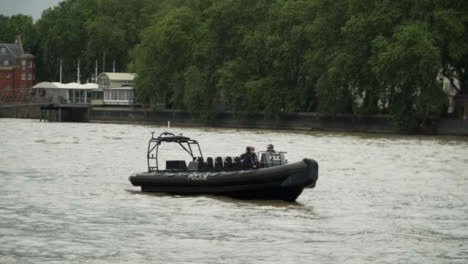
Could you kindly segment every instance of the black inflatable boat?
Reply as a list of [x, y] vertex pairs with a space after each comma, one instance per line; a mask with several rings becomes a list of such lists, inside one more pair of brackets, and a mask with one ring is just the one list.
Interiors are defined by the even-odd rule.
[[[244, 170], [239, 157], [211, 158], [204, 159], [198, 141], [182, 136], [177, 136], [171, 133], [165, 132], [157, 137], [152, 136], [149, 142], [147, 155], [148, 165], [148, 172], [138, 173], [133, 174], [129, 179], [134, 186], [141, 186], [142, 192], [159, 192], [182, 195], [196, 195], [203, 194], [228, 196], [241, 199], [282, 200], [293, 202], [302, 192], [304, 188], [314, 188], [318, 177], [318, 165], [314, 160], [306, 159], [288, 165], [283, 152], [260, 152], [259, 168]], [[158, 164], [159, 147], [163, 142], [179, 144], [191, 157], [192, 161], [187, 165], [184, 160], [166, 161], [166, 170], [160, 170]], [[199, 156], [194, 156], [194, 150], [198, 150]]]

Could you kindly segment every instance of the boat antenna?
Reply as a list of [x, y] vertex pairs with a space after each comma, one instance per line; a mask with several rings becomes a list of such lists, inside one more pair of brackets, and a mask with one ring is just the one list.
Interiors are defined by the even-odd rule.
[[153, 139], [154, 137], [154, 132], [151, 132], [152, 136]]

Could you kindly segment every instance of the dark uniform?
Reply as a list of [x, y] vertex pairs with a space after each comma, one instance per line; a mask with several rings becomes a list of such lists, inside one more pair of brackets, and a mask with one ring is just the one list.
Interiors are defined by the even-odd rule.
[[255, 153], [247, 153], [244, 158], [243, 161], [243, 168], [246, 169], [252, 169], [257, 168], [258, 160], [258, 159]]
[[244, 169], [253, 169], [258, 167], [258, 160], [257, 155], [253, 152], [251, 152], [255, 149], [252, 147], [247, 147], [246, 152], [247, 153], [242, 154], [241, 157]]

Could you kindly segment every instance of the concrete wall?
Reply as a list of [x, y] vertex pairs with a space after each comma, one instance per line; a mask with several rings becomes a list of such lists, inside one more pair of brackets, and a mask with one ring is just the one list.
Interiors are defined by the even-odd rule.
[[[272, 120], [267, 118], [262, 114], [256, 114], [248, 118], [248, 120], [239, 120], [234, 117], [232, 113], [221, 113], [211, 124], [204, 124], [193, 120], [187, 112], [179, 111], [152, 111], [141, 108], [115, 107], [93, 107], [88, 109], [74, 109], [73, 113], [67, 109], [62, 112], [62, 120], [67, 121], [82, 121], [99, 122], [122, 123], [149, 123], [166, 126], [169, 120], [173, 126], [181, 126], [202, 127], [207, 126], [233, 128], [250, 128], [283, 129], [327, 131], [350, 132], [377, 133], [383, 133], [394, 134], [399, 132], [394, 129], [392, 121], [389, 116], [371, 116], [359, 118], [351, 115], [344, 115], [332, 116], [315, 113], [282, 114], [278, 120]], [[417, 132], [417, 134], [446, 135], [468, 136], [468, 120], [452, 118], [445, 118], [433, 122], [429, 125]], [[0, 107], [0, 117], [9, 118], [40, 118], [40, 106]]]
[[[51, 109], [47, 109], [45, 118], [46, 118], [50, 121], [56, 122], [62, 120], [60, 121], [83, 122], [88, 122], [88, 108], [67, 108], [65, 107], [61, 109], [60, 114], [58, 108]], [[0, 118], [20, 118], [41, 119], [41, 111], [39, 105], [30, 106], [26, 106], [0, 106]]]
[[[151, 123], [166, 126], [169, 120], [173, 126], [190, 126], [197, 127], [204, 126], [238, 128], [251, 128], [284, 129], [326, 131], [349, 132], [378, 133], [387, 133], [391, 134], [400, 133], [394, 129], [392, 121], [389, 116], [377, 116], [357, 117], [350, 115], [344, 115], [332, 116], [315, 113], [306, 113], [282, 114], [278, 120], [272, 120], [267, 118], [262, 114], [256, 114], [248, 118], [248, 120], [238, 120], [230, 113], [221, 113], [217, 117], [211, 124], [204, 124], [193, 120], [187, 112], [179, 111], [151, 111], [144, 109], [139, 109], [108, 107], [94, 107], [90, 109], [89, 118], [91, 122], [134, 123]], [[414, 134], [448, 135], [468, 136], [468, 120], [454, 119], [442, 119], [427, 126]]]
[[0, 118], [26, 118], [39, 119], [40, 117], [40, 106], [36, 105], [32, 106], [10, 106], [6, 107], [4, 106], [0, 106]]
[[438, 121], [437, 126], [437, 130], [436, 134], [443, 135], [451, 135], [468, 136], [468, 119], [448, 118], [446, 119], [442, 119]]

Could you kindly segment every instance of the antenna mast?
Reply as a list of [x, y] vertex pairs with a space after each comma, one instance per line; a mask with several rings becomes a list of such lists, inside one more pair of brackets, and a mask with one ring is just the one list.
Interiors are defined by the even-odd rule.
[[95, 83], [97, 83], [98, 69], [98, 61], [96, 58], [95, 65]]
[[60, 63], [59, 76], [59, 82], [62, 83], [62, 59], [60, 59]]
[[77, 83], [81, 83], [80, 80], [80, 61], [78, 58], [77, 71]]

